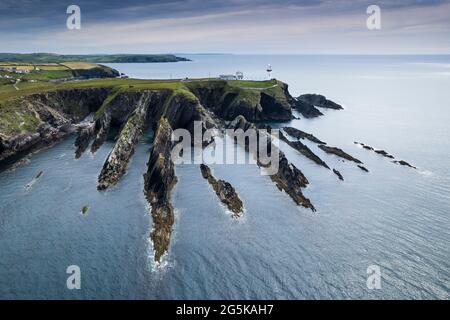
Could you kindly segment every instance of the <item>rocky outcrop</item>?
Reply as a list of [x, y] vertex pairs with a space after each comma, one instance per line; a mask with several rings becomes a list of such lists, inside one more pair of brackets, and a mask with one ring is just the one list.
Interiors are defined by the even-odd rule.
[[146, 125], [149, 107], [152, 96], [150, 92], [143, 92], [136, 108], [120, 132], [119, 138], [110, 154], [109, 155], [98, 178], [98, 190], [103, 190], [117, 183], [120, 178], [124, 175], [129, 162], [134, 152], [135, 146], [138, 142]]
[[170, 243], [173, 226], [175, 220], [173, 207], [171, 203], [171, 191], [177, 181], [175, 174], [174, 164], [171, 158], [171, 153], [173, 145], [171, 138], [173, 132], [168, 120], [164, 117], [159, 121], [148, 165], [148, 169], [144, 177], [145, 184], [144, 189], [145, 194], [151, 206], [151, 213], [153, 220], [153, 229], [150, 236], [152, 240], [154, 249], [154, 258], [156, 262], [160, 262], [162, 257], [167, 251]]
[[398, 164], [400, 165], [409, 167], [414, 169], [418, 169], [416, 167], [403, 160], [397, 160], [392, 162], [396, 163], [394, 164]]
[[[272, 141], [270, 136], [262, 134], [258, 134], [258, 141], [262, 138], [267, 145], [267, 149], [271, 152], [279, 152], [279, 165], [277, 173], [270, 175], [271, 180], [274, 182], [280, 191], [284, 191], [293, 199], [296, 204], [312, 210], [313, 211], [317, 211], [310, 200], [303, 195], [302, 188], [305, 188], [309, 184], [308, 180], [300, 170], [288, 161], [284, 153], [271, 143]], [[230, 123], [229, 128], [236, 130], [241, 129], [245, 131], [249, 129], [257, 129], [255, 125], [249, 122], [242, 116], [239, 116]], [[261, 161], [257, 158], [257, 162], [261, 167]], [[257, 157], [259, 155], [253, 155]]]
[[[354, 142], [354, 143], [363, 147], [364, 149], [372, 151], [386, 158], [393, 159], [395, 159], [395, 157], [384, 150], [376, 149], [370, 146], [360, 142]], [[414, 169], [418, 169], [416, 167], [403, 160], [393, 160], [392, 162], [400, 165], [409, 167]]]
[[308, 118], [313, 118], [324, 115], [324, 114], [313, 105], [307, 102], [302, 101], [297, 99], [294, 103], [293, 108], [295, 109], [303, 115], [303, 117]]
[[76, 148], [75, 155], [77, 159], [81, 157], [81, 156], [89, 146], [90, 143], [95, 136], [95, 122], [84, 127], [79, 127], [78, 130], [78, 135], [76, 139], [74, 144]]
[[365, 167], [361, 165], [357, 165], [359, 169], [360, 168], [362, 171], [366, 172], [369, 172], [369, 170]]
[[326, 99], [326, 97], [322, 95], [316, 94], [305, 94], [303, 95], [302, 95], [297, 98], [298, 100], [318, 107], [331, 109], [338, 110], [342, 110], [343, 108], [342, 106], [330, 100]]
[[291, 141], [285, 137], [283, 133], [279, 132], [280, 141], [281, 140], [297, 151], [301, 154], [314, 162], [319, 165], [324, 167], [328, 169], [330, 169], [328, 165], [319, 157], [305, 145], [302, 142], [298, 141]]
[[324, 151], [329, 154], [333, 154], [344, 159], [349, 160], [347, 161], [352, 161], [358, 164], [362, 164], [363, 163], [359, 160], [353, 157], [347, 153], [343, 151], [343, 150], [336, 147], [332, 147], [324, 145], [319, 145], [318, 147]]
[[323, 95], [313, 94], [305, 94], [298, 97], [294, 102], [293, 107], [297, 110], [306, 118], [312, 118], [324, 115], [320, 110], [315, 107], [318, 107], [339, 110], [344, 109], [340, 105], [330, 100], [326, 99]]
[[363, 147], [364, 149], [375, 152], [376, 153], [390, 159], [394, 159], [394, 156], [390, 154], [384, 150], [379, 150], [372, 147], [363, 143], [359, 142], [354, 142], [354, 143]]
[[216, 194], [219, 198], [221, 202], [225, 204], [230, 211], [231, 211], [234, 218], [238, 218], [242, 216], [243, 212], [243, 204], [232, 185], [224, 180], [217, 180], [212, 174], [210, 169], [207, 165], [201, 164], [200, 167], [201, 173], [204, 179], [206, 179], [213, 188]]
[[313, 135], [309, 133], [307, 133], [296, 128], [290, 127], [284, 127], [283, 130], [290, 136], [297, 139], [307, 139], [317, 144], [327, 144]]
[[334, 169], [333, 170], [333, 171], [338, 177], [341, 181], [344, 181], [344, 179], [342, 175], [338, 170]]

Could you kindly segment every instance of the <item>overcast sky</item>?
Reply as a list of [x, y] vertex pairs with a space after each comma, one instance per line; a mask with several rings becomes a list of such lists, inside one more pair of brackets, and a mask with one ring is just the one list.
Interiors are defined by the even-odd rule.
[[[94, 1], [76, 0], [69, 2], [62, 0], [0, 0], [0, 52], [106, 53], [250, 53], [263, 54], [267, 53], [304, 54], [322, 53], [333, 54], [398, 54], [402, 53], [417, 54], [450, 54], [450, 0], [401, 0], [381, 1], [359, 0], [236, 0], [221, 1], [217, 0], [156, 0], [152, 1], [134, 0], [123, 1], [115, 0]], [[66, 26], [66, 8], [74, 3], [81, 8], [81, 30], [68, 30]], [[366, 9], [371, 3], [381, 7], [381, 30], [368, 30], [366, 23], [368, 16]]]

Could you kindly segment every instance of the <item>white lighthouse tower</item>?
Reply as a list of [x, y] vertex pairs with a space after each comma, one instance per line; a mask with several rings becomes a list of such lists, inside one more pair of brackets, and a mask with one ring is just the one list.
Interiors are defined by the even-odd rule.
[[271, 80], [271, 77], [272, 67], [269, 63], [266, 70], [268, 74], [269, 80]]

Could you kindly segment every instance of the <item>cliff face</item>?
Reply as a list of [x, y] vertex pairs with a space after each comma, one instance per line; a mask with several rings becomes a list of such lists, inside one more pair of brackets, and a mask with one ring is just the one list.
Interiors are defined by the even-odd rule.
[[74, 125], [84, 118], [97, 108], [106, 97], [108, 93], [108, 89], [102, 88], [97, 89], [77, 89], [44, 93], [31, 95], [23, 98], [2, 102], [0, 105], [1, 116], [0, 125], [0, 161], [8, 158], [22, 152], [32, 151], [39, 148], [50, 144], [56, 141], [62, 137], [75, 130]]
[[285, 121], [292, 119], [292, 104], [294, 100], [287, 91], [287, 85], [280, 82], [270, 84], [266, 87], [257, 88], [251, 87], [235, 87], [231, 86], [225, 81], [215, 81], [214, 83], [206, 85], [198, 85], [198, 83], [190, 84], [186, 84], [189, 88], [196, 96], [202, 105], [211, 110], [219, 117], [230, 121], [241, 115], [250, 121], [262, 121], [266, 120]]

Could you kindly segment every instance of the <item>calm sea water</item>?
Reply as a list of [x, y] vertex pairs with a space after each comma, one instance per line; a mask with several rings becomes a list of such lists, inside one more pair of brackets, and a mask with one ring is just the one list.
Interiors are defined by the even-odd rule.
[[[177, 166], [178, 183], [173, 193], [176, 221], [170, 252], [160, 267], [154, 265], [148, 236], [151, 231], [151, 218], [143, 192], [143, 177], [151, 146], [146, 138], [140, 143], [126, 175], [116, 187], [102, 193], [96, 192], [96, 179], [113, 143], [108, 141], [95, 155], [87, 153], [78, 160], [74, 159], [73, 137], [32, 157], [31, 162], [15, 170], [0, 172], [0, 298], [55, 298], [72, 299], [95, 298], [217, 299], [262, 298], [291, 299], [322, 298], [439, 298], [448, 299], [450, 291], [450, 96], [450, 56], [373, 57], [369, 56], [258, 56], [200, 55], [190, 57], [195, 61], [170, 64], [116, 64], [112, 66], [134, 77], [155, 78], [208, 77], [240, 70], [250, 79], [264, 79], [266, 64], [273, 64], [273, 76], [288, 83], [292, 94], [321, 93], [345, 106], [345, 111], [324, 111], [325, 116], [314, 120], [295, 120], [289, 124], [314, 134], [331, 145], [340, 147], [363, 161], [371, 173], [365, 173], [350, 163], [344, 163], [309, 144], [329, 165], [338, 169], [346, 177], [343, 183], [330, 172], [302, 157], [285, 145], [280, 145], [290, 160], [301, 169], [311, 182], [305, 192], [318, 209], [317, 215], [298, 207], [253, 165], [214, 166], [215, 175], [232, 183], [242, 198], [246, 209], [245, 217], [238, 221], [231, 219], [195, 165]], [[353, 145], [355, 140], [383, 149], [417, 166], [418, 170], [397, 166], [384, 158]], [[67, 290], [66, 267], [77, 264], [81, 270], [81, 290]], [[369, 290], [366, 285], [367, 267], [376, 264], [381, 268], [381, 290]], [[25, 188], [42, 169], [43, 174], [29, 189]], [[87, 215], [79, 214], [84, 205], [91, 207]]]

